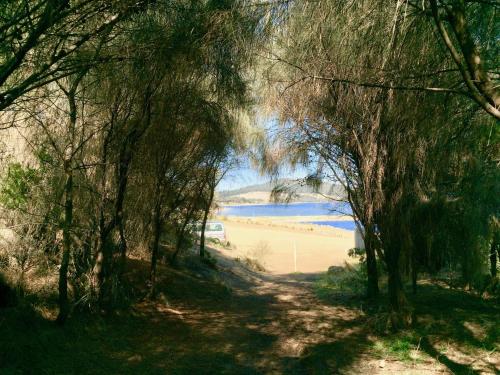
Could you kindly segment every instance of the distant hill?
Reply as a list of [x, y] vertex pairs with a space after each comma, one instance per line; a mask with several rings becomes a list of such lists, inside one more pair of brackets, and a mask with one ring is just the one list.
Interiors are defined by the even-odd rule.
[[345, 195], [341, 186], [328, 183], [324, 183], [317, 191], [312, 187], [305, 185], [299, 185], [295, 180], [281, 179], [276, 182], [252, 185], [237, 189], [218, 192], [217, 197], [218, 202], [227, 204], [246, 203], [268, 203], [272, 201], [271, 194], [273, 190], [278, 187], [284, 190], [280, 197], [283, 199], [290, 198], [290, 202], [324, 202], [328, 201], [330, 197], [338, 199]]

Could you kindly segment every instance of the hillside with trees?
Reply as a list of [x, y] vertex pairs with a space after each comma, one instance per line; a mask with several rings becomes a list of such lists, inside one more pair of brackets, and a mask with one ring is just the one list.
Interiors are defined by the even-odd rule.
[[217, 197], [217, 201], [221, 204], [267, 203], [272, 202], [282, 202], [282, 197], [276, 195], [276, 191], [280, 189], [286, 189], [285, 199], [287, 203], [294, 202], [328, 202], [332, 200], [347, 200], [341, 186], [329, 183], [324, 183], [317, 187], [308, 185], [303, 179], [294, 180], [281, 178], [267, 183], [246, 186], [236, 189], [219, 191], [216, 193]]

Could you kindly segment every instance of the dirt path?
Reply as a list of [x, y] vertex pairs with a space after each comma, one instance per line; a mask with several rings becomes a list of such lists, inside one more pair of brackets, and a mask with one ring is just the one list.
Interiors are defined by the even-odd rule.
[[221, 298], [221, 290], [206, 290], [194, 298], [195, 303], [187, 304], [185, 298], [176, 302], [175, 294], [183, 295], [183, 285], [174, 283], [173, 279], [167, 281], [167, 294], [173, 296], [170, 306], [146, 303], [137, 307], [137, 311], [155, 322], [154, 332], [144, 333], [150, 347], [154, 347], [156, 340], [164, 352], [173, 351], [170, 357], [172, 361], [156, 358], [154, 365], [169, 369], [167, 373], [220, 374], [330, 374], [391, 373], [420, 374], [449, 373], [438, 361], [424, 360], [411, 364], [384, 360], [374, 357], [370, 349], [373, 345], [373, 339], [366, 330], [366, 317], [360, 307], [349, 306], [348, 301], [326, 304], [318, 299], [313, 292], [313, 282], [317, 275], [300, 275], [278, 276], [254, 273], [237, 264], [230, 262], [232, 268], [224, 268], [229, 264], [222, 262], [223, 285], [231, 285], [231, 290]]
[[[361, 354], [360, 350], [364, 343], [360, 310], [338, 306], [327, 306], [318, 301], [312, 292], [310, 279], [306, 278], [299, 280], [290, 278], [265, 275], [254, 275], [251, 280], [234, 279], [230, 299], [208, 299], [201, 307], [173, 302], [171, 307], [146, 304], [137, 307], [140, 313], [147, 315], [159, 325], [155, 329], [154, 337], [148, 334], [148, 340], [160, 337], [162, 326], [167, 324], [166, 331], [171, 333], [173, 326], [189, 326], [191, 330], [188, 336], [179, 332], [177, 338], [181, 338], [176, 350], [178, 358], [191, 357], [193, 351], [198, 352], [200, 357], [196, 361], [204, 365], [198, 366], [194, 362], [178, 368], [178, 373], [187, 373], [189, 368], [198, 373], [238, 373], [247, 374], [254, 373], [277, 374], [332, 374], [347, 368]], [[187, 340], [186, 344], [195, 346], [183, 347], [182, 338]], [[360, 372], [351, 369], [355, 374]]]
[[[385, 337], [373, 335], [373, 316], [366, 313], [362, 300], [340, 297], [321, 301], [314, 291], [316, 274], [296, 274], [281, 276], [252, 272], [240, 263], [212, 250], [218, 260], [218, 271], [212, 270], [195, 257], [179, 270], [168, 268], [161, 269], [158, 288], [163, 292], [157, 301], [144, 300], [116, 314], [103, 318], [90, 315], [73, 316], [63, 330], [55, 325], [52, 320], [24, 310], [9, 310], [0, 315], [0, 374], [188, 374], [314, 374], [499, 374], [500, 360], [497, 348], [499, 307], [464, 294], [447, 290], [432, 289], [419, 295], [419, 327], [409, 332], [411, 341], [407, 342], [404, 335]], [[127, 274], [135, 285], [142, 285], [150, 264], [137, 260], [130, 260]], [[376, 349], [382, 340], [389, 340], [395, 351], [382, 353]], [[417, 343], [416, 356], [404, 359]], [[446, 311], [439, 307], [446, 303]]]

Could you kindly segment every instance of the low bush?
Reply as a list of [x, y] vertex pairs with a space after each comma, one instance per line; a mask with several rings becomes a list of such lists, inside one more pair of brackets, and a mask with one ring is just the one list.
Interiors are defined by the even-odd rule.
[[321, 296], [326, 296], [330, 294], [338, 292], [347, 293], [355, 295], [364, 295], [366, 290], [366, 267], [364, 263], [353, 265], [346, 263], [343, 267], [335, 266], [330, 267], [326, 273], [317, 281], [315, 287], [317, 293]]

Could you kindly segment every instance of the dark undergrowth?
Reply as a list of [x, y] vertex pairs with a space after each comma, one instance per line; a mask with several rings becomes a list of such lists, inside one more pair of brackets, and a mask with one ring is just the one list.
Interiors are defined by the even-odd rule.
[[[216, 273], [193, 260], [189, 270], [163, 269], [159, 290], [158, 302], [140, 298], [130, 307], [107, 315], [83, 313], [75, 310], [63, 328], [54, 323], [55, 307], [53, 298], [49, 297], [45, 306], [37, 296], [28, 295], [16, 306], [0, 309], [0, 374], [183, 374], [192, 371], [196, 373], [230, 373], [234, 371], [247, 373], [245, 368], [241, 368], [229, 357], [220, 352], [214, 339], [193, 340], [197, 335], [190, 322], [183, 322], [175, 309], [169, 309], [169, 305], [181, 306], [186, 300], [193, 304], [231, 303], [230, 289], [217, 279]], [[129, 261], [128, 282], [142, 285], [141, 280], [148, 271], [148, 264], [140, 261]], [[134, 292], [136, 296], [147, 295], [146, 287], [137, 287]], [[162, 315], [158, 315], [158, 309], [172, 310]]]

